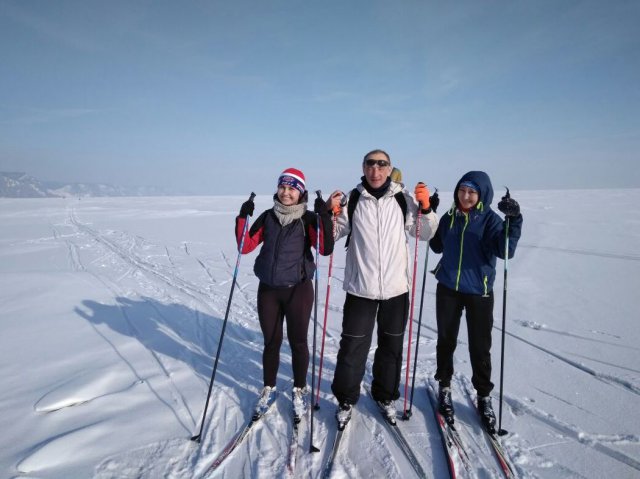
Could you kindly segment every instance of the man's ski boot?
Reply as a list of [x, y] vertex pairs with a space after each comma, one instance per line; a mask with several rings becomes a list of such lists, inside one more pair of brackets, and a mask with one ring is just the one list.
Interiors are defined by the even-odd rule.
[[336, 413], [336, 417], [338, 424], [338, 430], [343, 430], [344, 428], [351, 418], [352, 410], [352, 405], [348, 403], [344, 402], [339, 405]]
[[492, 405], [491, 399], [490, 395], [485, 397], [478, 397], [477, 404], [479, 413], [481, 417], [483, 425], [489, 434], [496, 434], [496, 417]]
[[294, 387], [292, 391], [292, 401], [294, 417], [294, 423], [298, 424], [307, 411], [307, 402], [306, 397], [309, 392], [308, 388], [306, 386], [302, 388]]
[[261, 418], [267, 411], [272, 403], [274, 402], [276, 393], [276, 386], [265, 386], [262, 391], [255, 407], [254, 412], [252, 419], [255, 421]]
[[387, 421], [392, 425], [396, 425], [396, 421], [397, 411], [395, 405], [395, 401], [391, 400], [386, 400], [382, 401], [376, 401], [377, 404], [384, 416]]
[[439, 391], [438, 397], [439, 407], [439, 411], [442, 415], [447, 423], [450, 425], [454, 425], [454, 409], [451, 394], [451, 387], [446, 387], [440, 386]]

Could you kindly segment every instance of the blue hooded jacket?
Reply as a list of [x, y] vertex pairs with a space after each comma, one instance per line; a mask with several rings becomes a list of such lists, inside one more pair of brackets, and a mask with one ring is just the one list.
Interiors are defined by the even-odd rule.
[[[463, 293], [485, 295], [492, 291], [496, 273], [496, 258], [504, 259], [505, 245], [505, 231], [506, 223], [490, 206], [493, 199], [493, 189], [488, 175], [481, 171], [470, 171], [459, 180], [454, 190], [454, 205], [441, 219], [436, 234], [430, 242], [431, 249], [436, 253], [442, 253], [442, 257], [435, 269], [435, 274], [438, 281], [448, 288]], [[457, 193], [459, 187], [462, 182], [473, 182], [479, 187], [479, 203], [467, 213], [460, 210]], [[509, 258], [513, 257], [521, 233], [522, 215], [510, 219], [509, 232]]]

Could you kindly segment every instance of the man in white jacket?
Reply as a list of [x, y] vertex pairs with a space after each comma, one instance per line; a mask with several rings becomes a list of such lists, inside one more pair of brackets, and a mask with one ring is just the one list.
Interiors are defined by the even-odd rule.
[[358, 401], [374, 327], [378, 323], [377, 344], [373, 366], [372, 394], [390, 422], [395, 423], [396, 411], [394, 401], [399, 398], [404, 333], [409, 312], [409, 291], [411, 282], [409, 245], [406, 232], [415, 237], [418, 217], [420, 221], [420, 240], [428, 241], [437, 229], [438, 219], [434, 211], [438, 201], [437, 194], [430, 198], [425, 184], [419, 182], [415, 191], [417, 202], [401, 184], [390, 179], [392, 168], [389, 155], [381, 150], [373, 150], [365, 155], [362, 166], [364, 175], [361, 182], [349, 195], [349, 201], [345, 207], [340, 208], [341, 191], [333, 192], [327, 205], [335, 211], [340, 210], [337, 220], [335, 240], [349, 234], [343, 289], [347, 292], [343, 312], [343, 328], [332, 389], [339, 403], [336, 415], [340, 430], [349, 422], [352, 406]]

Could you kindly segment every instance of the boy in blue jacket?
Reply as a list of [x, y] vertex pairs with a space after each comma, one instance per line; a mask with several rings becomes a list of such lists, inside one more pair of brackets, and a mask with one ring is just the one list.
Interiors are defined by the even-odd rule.
[[[491, 433], [495, 433], [496, 418], [492, 407], [490, 395], [494, 385], [491, 381], [491, 351], [494, 301], [493, 286], [496, 273], [496, 258], [504, 259], [505, 247], [506, 221], [490, 208], [493, 197], [493, 190], [489, 176], [483, 171], [469, 171], [459, 180], [454, 191], [454, 205], [441, 219], [436, 234], [430, 242], [431, 249], [436, 253], [442, 253], [441, 259], [435, 269], [435, 275], [438, 282], [436, 294], [436, 310], [438, 334], [437, 349], [437, 368], [435, 377], [439, 382], [439, 409], [449, 423], [454, 424], [454, 413], [450, 384], [454, 372], [453, 357], [456, 346], [462, 313], [465, 309], [472, 371], [472, 382], [478, 397], [477, 406], [485, 428]], [[498, 204], [498, 209], [509, 218], [509, 258], [513, 257], [521, 231], [523, 219], [517, 202], [507, 194]]]

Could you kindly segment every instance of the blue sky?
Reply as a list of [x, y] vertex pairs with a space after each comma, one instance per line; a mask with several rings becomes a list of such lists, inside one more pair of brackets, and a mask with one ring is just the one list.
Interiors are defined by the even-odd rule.
[[638, 187], [640, 175], [640, 2], [636, 1], [350, 1], [66, 1], [0, 0], [0, 171], [24, 171], [41, 179], [160, 186], [186, 193], [219, 194], [271, 193], [280, 170], [292, 166], [305, 172], [309, 189], [348, 189], [359, 181], [362, 155], [375, 147], [387, 150], [410, 188], [419, 180], [448, 192], [468, 169], [488, 171], [496, 188], [507, 183], [512, 189]]

